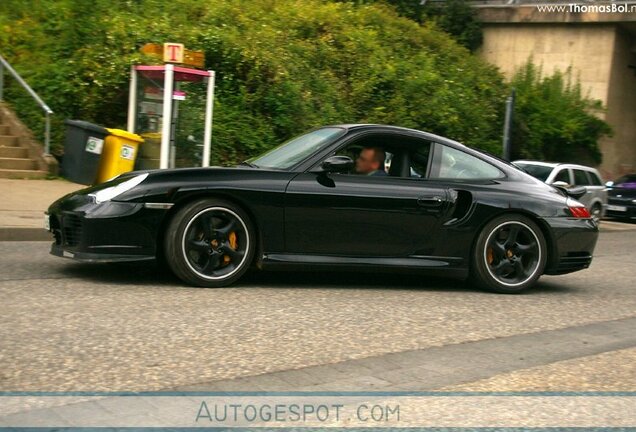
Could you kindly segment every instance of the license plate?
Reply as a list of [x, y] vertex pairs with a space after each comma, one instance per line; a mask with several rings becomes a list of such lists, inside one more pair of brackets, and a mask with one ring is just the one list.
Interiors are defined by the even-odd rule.
[[48, 215], [44, 215], [44, 228], [48, 231], [50, 231], [50, 216]]
[[626, 212], [627, 211], [627, 207], [625, 206], [611, 205], [607, 205], [607, 210], [614, 211], [622, 212]]

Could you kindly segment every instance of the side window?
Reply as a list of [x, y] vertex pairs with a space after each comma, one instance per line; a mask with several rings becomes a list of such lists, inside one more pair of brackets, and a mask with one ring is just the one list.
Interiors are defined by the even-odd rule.
[[385, 150], [385, 154], [384, 171], [388, 173], [390, 169], [391, 163], [395, 155], [394, 154], [390, 152]]
[[599, 176], [594, 172], [588, 172], [589, 176], [591, 180], [592, 185], [597, 186], [603, 186], [603, 183]]
[[573, 170], [574, 174], [574, 177], [575, 185], [580, 186], [589, 185], [591, 184], [589, 180], [586, 172], [582, 170], [575, 169]]
[[354, 162], [358, 156], [364, 147], [364, 146], [358, 143], [352, 143], [354, 144], [350, 144], [345, 147], [338, 150], [335, 154], [341, 156], [346, 156], [350, 157]]
[[564, 182], [568, 184], [572, 184], [571, 183], [569, 172], [569, 169], [565, 168], [562, 168], [557, 174], [554, 178], [553, 182], [560, 182], [558, 181]]
[[429, 178], [448, 179], [471, 179], [480, 180], [500, 178], [504, 175], [498, 168], [478, 158], [461, 151], [445, 145], [436, 144], [434, 157]]
[[423, 143], [418, 143], [417, 147], [410, 153], [410, 161], [411, 165], [410, 172], [410, 176], [416, 178], [424, 178], [426, 177], [429, 164], [429, 158], [431, 151], [432, 146], [430, 142], [421, 142]]
[[[357, 170], [356, 165], [361, 162], [363, 154], [362, 152], [367, 148], [378, 148], [384, 151], [385, 159], [383, 162], [383, 168], [388, 174], [388, 171], [394, 158], [394, 154], [384, 149], [384, 146], [373, 144], [375, 143], [369, 143], [363, 140], [358, 140], [338, 150], [334, 155], [343, 156], [349, 156], [354, 162], [354, 166], [350, 172], [341, 174], [361, 175]], [[362, 160], [363, 164], [366, 160]]]

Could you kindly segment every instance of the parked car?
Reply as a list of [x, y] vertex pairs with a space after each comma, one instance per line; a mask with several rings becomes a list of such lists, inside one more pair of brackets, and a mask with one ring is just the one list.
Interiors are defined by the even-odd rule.
[[[222, 287], [236, 282], [250, 267], [261, 269], [309, 269], [361, 271], [430, 272], [468, 279], [486, 289], [512, 294], [531, 287], [542, 274], [563, 274], [588, 268], [598, 237], [598, 226], [585, 207], [562, 191], [546, 185], [507, 162], [437, 135], [410, 129], [380, 125], [334, 125], [312, 130], [236, 167], [189, 168], [125, 173], [111, 181], [64, 196], [49, 207], [45, 223], [54, 235], [51, 254], [91, 262], [101, 261], [162, 260], [187, 284], [206, 287]], [[370, 160], [362, 157], [362, 150], [374, 150], [373, 165], [381, 152], [393, 154], [389, 169], [381, 175], [358, 174]]]
[[547, 184], [559, 186], [567, 188], [574, 187], [583, 187], [586, 193], [576, 199], [585, 204], [595, 220], [598, 221], [603, 217], [608, 200], [607, 193], [607, 189], [603, 183], [599, 172], [593, 168], [581, 165], [561, 163], [552, 163], [536, 161], [523, 160], [513, 161], [514, 165], [519, 167], [531, 175]]
[[613, 217], [630, 220], [636, 219], [636, 174], [627, 174], [614, 181], [606, 183], [608, 190], [608, 196], [607, 215]]

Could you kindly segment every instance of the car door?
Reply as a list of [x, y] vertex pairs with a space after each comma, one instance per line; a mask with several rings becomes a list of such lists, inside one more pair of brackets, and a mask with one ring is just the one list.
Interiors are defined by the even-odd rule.
[[577, 199], [582, 203], [589, 209], [590, 209], [592, 202], [594, 198], [594, 189], [591, 184], [591, 182], [586, 171], [580, 169], [572, 168], [574, 181], [574, 186], [580, 186], [585, 187], [586, 193]]
[[449, 194], [445, 187], [438, 185], [428, 185], [416, 178], [389, 176], [375, 176], [313, 172], [309, 170], [296, 176], [288, 185], [285, 197], [285, 235], [287, 252], [317, 255], [335, 255], [361, 257], [401, 257], [429, 255], [432, 250], [436, 229], [449, 211]]
[[562, 182], [568, 185], [572, 185], [573, 183], [571, 176], [570, 169], [565, 167], [563, 168], [556, 168], [546, 183], [551, 184], [558, 182]]
[[590, 182], [590, 186], [587, 187], [590, 191], [594, 201], [598, 203], [599, 202], [603, 205], [607, 205], [607, 192], [606, 188], [601, 179], [598, 172], [589, 170], [587, 173]]

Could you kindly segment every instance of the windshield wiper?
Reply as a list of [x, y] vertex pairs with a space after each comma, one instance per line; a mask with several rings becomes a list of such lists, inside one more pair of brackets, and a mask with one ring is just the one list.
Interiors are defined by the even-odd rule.
[[240, 163], [237, 165], [242, 166], [247, 166], [251, 168], [260, 168], [257, 165], [247, 161], [244, 161]]

